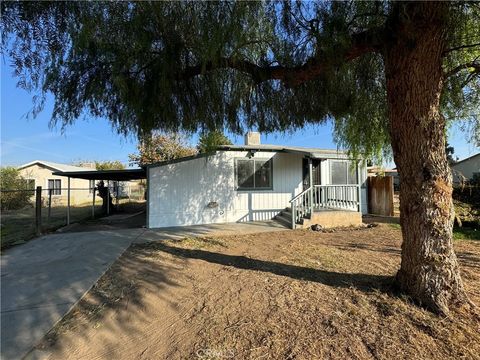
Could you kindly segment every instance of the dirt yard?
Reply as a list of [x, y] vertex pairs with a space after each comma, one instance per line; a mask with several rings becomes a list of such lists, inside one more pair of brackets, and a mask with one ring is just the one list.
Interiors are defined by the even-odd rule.
[[[400, 262], [401, 231], [389, 225], [381, 225], [375, 228], [324, 233], [301, 230], [228, 237], [194, 239], [134, 245], [120, 258], [81, 302], [37, 347], [51, 354], [49, 359], [358, 359], [480, 359], [480, 318], [464, 308], [450, 318], [440, 318], [416, 306], [406, 297], [398, 295], [392, 287], [392, 278]], [[467, 291], [474, 302], [480, 305], [480, 241], [454, 241]]]

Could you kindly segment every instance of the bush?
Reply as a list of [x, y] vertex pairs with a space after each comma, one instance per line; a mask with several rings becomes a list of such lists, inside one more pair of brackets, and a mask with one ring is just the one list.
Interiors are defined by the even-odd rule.
[[0, 208], [3, 210], [13, 210], [20, 209], [30, 204], [30, 200], [35, 191], [27, 188], [28, 184], [26, 180], [21, 176], [16, 168], [12, 167], [4, 167], [0, 169], [0, 188], [1, 192], [0, 201]]

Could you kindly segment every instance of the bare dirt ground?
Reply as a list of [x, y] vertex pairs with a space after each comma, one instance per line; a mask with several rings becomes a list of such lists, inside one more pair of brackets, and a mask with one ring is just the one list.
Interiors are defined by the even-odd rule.
[[[396, 293], [392, 285], [393, 277], [400, 262], [401, 233], [390, 225], [381, 225], [375, 228], [324, 233], [301, 230], [238, 236], [195, 239], [133, 245], [111, 268], [97, 284], [45, 339], [38, 347], [50, 354], [49, 359], [358, 359], [480, 359], [480, 318], [467, 309], [461, 309], [449, 318], [441, 318], [415, 305], [407, 298]], [[454, 241], [467, 291], [474, 302], [480, 305], [480, 241]]]

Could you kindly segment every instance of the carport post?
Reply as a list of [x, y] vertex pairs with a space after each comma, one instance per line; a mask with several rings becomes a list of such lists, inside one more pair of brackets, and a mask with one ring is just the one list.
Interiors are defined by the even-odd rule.
[[71, 224], [70, 223], [70, 177], [68, 177], [68, 182], [67, 199], [67, 225]]
[[95, 217], [95, 199], [96, 193], [95, 180], [93, 180], [93, 182], [94, 186], [92, 190], [93, 194], [92, 212], [92, 219], [96, 218]]
[[107, 215], [109, 215], [110, 211], [109, 205], [110, 197], [110, 193], [109, 180], [107, 180]]

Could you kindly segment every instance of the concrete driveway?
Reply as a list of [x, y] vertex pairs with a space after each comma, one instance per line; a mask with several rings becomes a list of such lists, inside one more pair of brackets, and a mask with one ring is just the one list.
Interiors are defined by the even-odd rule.
[[[133, 242], [161, 241], [208, 235], [228, 235], [287, 230], [284, 226], [274, 221], [201, 225], [147, 230], [140, 228], [119, 229], [117, 224], [103, 223], [113, 221], [113, 218], [90, 224], [76, 225], [64, 231], [76, 231], [44, 236], [8, 250], [1, 257], [1, 360], [21, 359], [29, 353], [28, 359], [43, 358], [40, 351], [29, 352], [39, 341], [72, 307], [124, 251]], [[127, 221], [121, 217], [122, 222]]]
[[79, 233], [68, 233], [47, 235], [8, 250], [1, 257], [1, 359], [21, 359], [70, 309], [134, 240], [146, 230], [137, 228], [108, 231], [98, 231]]

